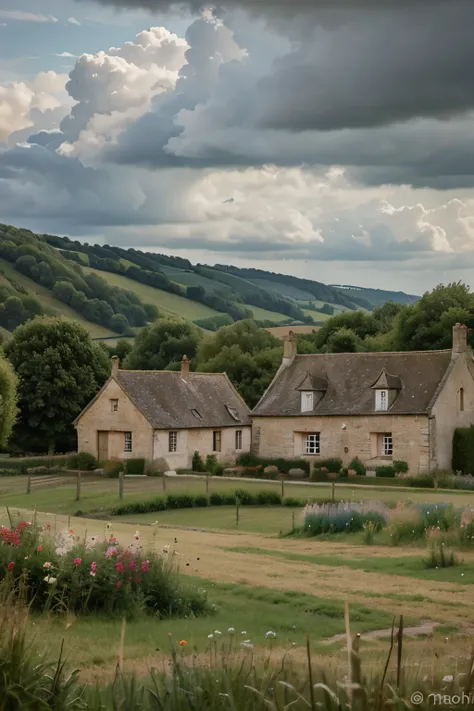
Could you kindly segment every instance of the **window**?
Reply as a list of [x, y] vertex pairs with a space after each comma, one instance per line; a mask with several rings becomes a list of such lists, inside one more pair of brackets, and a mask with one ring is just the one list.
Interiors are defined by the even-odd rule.
[[177, 450], [177, 434], [179, 434], [175, 431], [171, 431], [170, 433], [169, 431], [169, 452], [176, 452]]
[[464, 389], [461, 387], [459, 391], [459, 407], [460, 411], [464, 411]]
[[124, 439], [125, 437], [124, 450], [126, 452], [132, 452], [132, 433], [130, 432], [125, 432]]
[[191, 409], [191, 412], [196, 419], [202, 419], [202, 417], [198, 410], [196, 409]]
[[308, 412], [312, 411], [314, 406], [313, 403], [313, 392], [301, 392], [301, 412]]
[[320, 454], [320, 433], [312, 433], [306, 435], [305, 442], [305, 454]]
[[376, 402], [376, 410], [380, 411], [384, 411], [388, 410], [388, 390], [375, 390]]
[[111, 406], [111, 412], [117, 412], [119, 407], [119, 400], [117, 399], [112, 399], [110, 400]]
[[234, 408], [227, 405], [226, 404], [226, 408], [229, 413], [234, 420], [238, 422], [240, 422], [240, 417], [238, 411]]
[[242, 430], [237, 430], [235, 433], [235, 449], [237, 450], [241, 450], [242, 448]]
[[393, 439], [391, 433], [387, 433], [382, 436], [382, 456], [392, 456], [393, 452]]
[[218, 430], [213, 432], [213, 451], [216, 452], [220, 452], [221, 450], [221, 432], [222, 431]]

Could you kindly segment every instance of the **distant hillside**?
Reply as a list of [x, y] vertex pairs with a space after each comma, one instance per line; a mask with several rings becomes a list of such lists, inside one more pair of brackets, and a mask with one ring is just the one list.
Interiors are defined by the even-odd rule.
[[41, 235], [6, 225], [0, 225], [0, 327], [11, 332], [16, 326], [37, 314], [59, 314], [79, 320], [95, 338], [133, 337], [137, 330], [159, 317], [171, 316], [194, 322], [200, 328], [211, 331], [245, 318], [253, 318], [262, 327], [319, 326], [332, 315], [349, 310], [363, 309], [368, 311], [390, 300], [404, 304], [413, 303], [418, 298], [408, 294], [343, 285], [333, 286], [314, 281], [257, 269], [240, 269], [234, 266], [193, 264], [187, 259], [106, 245], [92, 245], [53, 235]]

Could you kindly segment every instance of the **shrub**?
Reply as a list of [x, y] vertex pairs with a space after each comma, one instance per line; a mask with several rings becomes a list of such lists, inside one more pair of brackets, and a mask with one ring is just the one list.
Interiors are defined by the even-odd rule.
[[198, 495], [194, 497], [194, 507], [207, 507], [209, 504], [209, 500], [207, 496], [203, 495]]
[[299, 468], [303, 470], [308, 476], [310, 472], [310, 464], [308, 460], [304, 459], [267, 458], [261, 458], [251, 453], [246, 453], [239, 456], [237, 460], [237, 465], [245, 467], [254, 467], [261, 466], [263, 468], [267, 466], [276, 466], [281, 473], [288, 474], [290, 469]]
[[300, 499], [295, 498], [291, 497], [285, 497], [282, 502], [283, 506], [290, 507], [301, 507], [305, 505], [305, 503]]
[[432, 540], [429, 553], [427, 557], [423, 559], [424, 566], [427, 568], [435, 568], [435, 569], [451, 567], [459, 564], [459, 562], [453, 551], [446, 546], [444, 541], [440, 539]]
[[394, 467], [396, 473], [398, 474], [403, 473], [407, 473], [409, 468], [407, 462], [402, 460], [394, 460], [393, 463], [393, 469]]
[[396, 472], [394, 467], [390, 465], [381, 465], [376, 467], [375, 471], [376, 477], [382, 477], [391, 478], [395, 477]]
[[123, 471], [124, 467], [123, 461], [119, 460], [109, 460], [105, 462], [104, 461], [103, 466], [104, 474], [109, 478], [118, 478], [120, 473]]
[[354, 470], [358, 476], [365, 476], [366, 474], [366, 468], [365, 466], [358, 457], [354, 457], [351, 461], [348, 466], [348, 470]]
[[472, 425], [467, 428], [456, 428], [454, 431], [452, 449], [452, 470], [464, 474], [474, 474], [474, 428]]
[[380, 530], [386, 522], [387, 509], [384, 505], [376, 502], [366, 503], [334, 503], [307, 505], [305, 509], [303, 531], [307, 535], [313, 536], [328, 533], [354, 532], [363, 530], [364, 524], [370, 521], [373, 523], [375, 530]]
[[240, 489], [236, 489], [234, 493], [236, 498], [242, 506], [248, 506], [256, 504], [256, 495], [251, 492]]
[[10, 457], [0, 458], [0, 471], [3, 469], [17, 469], [21, 474], [21, 472], [25, 473], [27, 469], [44, 466], [45, 467], [66, 467], [72, 455], [56, 455], [52, 456], [46, 455], [44, 456], [17, 458]]
[[417, 507], [420, 513], [425, 528], [436, 528], [442, 531], [448, 531], [454, 527], [456, 520], [456, 513], [452, 504], [440, 503], [435, 504], [422, 504]]
[[218, 463], [216, 455], [207, 455], [206, 460], [205, 466], [205, 470], [211, 474], [211, 475], [215, 476], [220, 469], [224, 469]]
[[420, 510], [413, 507], [408, 506], [403, 503], [398, 503], [396, 508], [390, 511], [388, 515], [388, 520], [389, 524], [387, 529], [392, 545], [399, 545], [406, 542], [410, 542], [419, 539], [423, 537], [425, 533], [425, 524], [422, 518]]
[[282, 505], [282, 499], [281, 495], [277, 492], [267, 491], [261, 491], [256, 494], [256, 504], [260, 506], [261, 505], [268, 505], [273, 506], [278, 505]]
[[72, 469], [83, 471], [92, 471], [98, 467], [98, 463], [96, 458], [91, 454], [84, 452], [80, 452], [77, 454], [73, 455], [68, 459], [67, 466]]
[[173, 509], [192, 508], [194, 503], [194, 496], [187, 494], [169, 494], [166, 498], [166, 505], [167, 509]]
[[205, 593], [183, 585], [171, 561], [153, 552], [143, 553], [138, 541], [124, 550], [114, 539], [89, 546], [69, 531], [61, 531], [57, 538], [47, 530], [43, 530], [26, 523], [21, 523], [14, 529], [1, 529], [2, 535], [0, 546], [0, 579], [8, 578], [14, 585], [20, 584], [20, 579], [26, 577], [28, 582], [25, 593], [26, 599], [33, 609], [44, 611], [67, 610], [74, 614], [102, 613], [132, 616], [141, 611], [149, 611], [161, 616], [192, 615], [208, 612], [209, 608]]
[[429, 475], [420, 475], [416, 476], [407, 477], [404, 481], [407, 486], [411, 487], [420, 488], [434, 488], [435, 485], [433, 476]]
[[192, 458], [192, 467], [193, 471], [198, 472], [202, 472], [206, 471], [202, 458], [198, 451], [195, 451]]
[[338, 458], [329, 458], [324, 460], [319, 460], [314, 463], [314, 470], [326, 468], [325, 469], [329, 472], [333, 473], [337, 473], [341, 470], [342, 466], [342, 459]]
[[134, 459], [127, 459], [125, 466], [127, 474], [136, 475], [143, 475], [145, 471], [145, 458], [136, 458]]
[[363, 535], [364, 543], [370, 545], [373, 543], [375, 535], [377, 531], [377, 524], [372, 520], [367, 520], [363, 525]]

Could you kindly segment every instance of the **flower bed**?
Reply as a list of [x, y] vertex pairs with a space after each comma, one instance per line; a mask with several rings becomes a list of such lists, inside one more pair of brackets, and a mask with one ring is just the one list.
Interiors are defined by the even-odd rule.
[[346, 503], [314, 504], [305, 506], [304, 515], [303, 534], [314, 536], [328, 533], [355, 532], [363, 530], [365, 524], [371, 522], [376, 530], [381, 530], [386, 523], [388, 507], [380, 502]]
[[144, 610], [163, 616], [177, 616], [202, 614], [210, 611], [205, 592], [199, 589], [183, 585], [172, 562], [167, 556], [142, 551], [139, 533], [135, 533], [135, 544], [124, 548], [112, 537], [84, 543], [71, 531], [62, 531], [55, 539], [49, 526], [40, 528], [27, 522], [20, 522], [16, 527], [0, 528], [0, 580], [23, 589], [32, 608], [45, 611], [122, 614], [132, 616]]

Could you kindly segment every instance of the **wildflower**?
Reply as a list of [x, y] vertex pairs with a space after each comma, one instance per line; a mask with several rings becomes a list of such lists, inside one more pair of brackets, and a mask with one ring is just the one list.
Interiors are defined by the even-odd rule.
[[229, 627], [231, 628], [228, 628], [228, 632], [229, 634], [233, 634], [235, 633], [235, 629], [233, 627]]
[[214, 633], [215, 636], [218, 637], [222, 636], [222, 634], [219, 630], [215, 630]]
[[448, 682], [448, 683], [453, 681], [453, 676], [451, 675], [447, 675], [443, 677], [442, 681], [444, 682]]
[[142, 572], [144, 573], [148, 572], [150, 565], [150, 564], [149, 560], [146, 560], [142, 562], [141, 567]]
[[208, 639], [212, 639], [211, 640], [215, 637], [214, 636], [212, 633], [208, 635]]
[[25, 560], [29, 560], [30, 556], [25, 556], [24, 560], [25, 558]]
[[245, 649], [250, 650], [254, 648], [254, 646], [255, 645], [251, 644], [250, 640], [246, 640], [248, 641], [243, 642], [241, 646]]
[[135, 540], [139, 541], [138, 540], [140, 539], [140, 535], [138, 529], [135, 533]]
[[47, 561], [43, 564], [43, 568], [47, 568], [49, 569], [51, 567], [52, 563]]
[[91, 568], [90, 575], [94, 577], [96, 576], [96, 572], [97, 564], [96, 562], [92, 562], [91, 564]]
[[265, 636], [267, 639], [272, 638], [276, 638], [276, 633], [272, 631], [268, 631]]
[[117, 562], [115, 565], [115, 569], [120, 573], [121, 573], [124, 571], [124, 567], [122, 563], [121, 562]]
[[43, 580], [49, 584], [54, 584], [57, 580], [57, 579], [51, 576], [46, 576]]
[[179, 643], [180, 646], [182, 647], [186, 646], [187, 643], [186, 640], [181, 640]]
[[15, 562], [11, 561], [12, 562], [9, 562], [7, 567], [8, 571], [12, 571], [15, 565]]
[[117, 581], [116, 584], [115, 583], [117, 589], [120, 589], [121, 587], [121, 582], [119, 581]]
[[117, 541], [117, 540], [114, 536], [110, 536], [109, 541], [109, 543], [116, 543]]
[[80, 557], [76, 557], [73, 562], [76, 567], [82, 563], [82, 559]]
[[112, 557], [113, 555], [117, 555], [118, 553], [118, 549], [114, 546], [109, 546], [105, 554], [108, 559]]
[[39, 545], [36, 550], [37, 550], [38, 554], [39, 553], [43, 551], [43, 545]]
[[241, 635], [245, 635], [248, 633], [246, 631], [242, 631], [241, 634]]
[[135, 561], [133, 560], [131, 560], [129, 564], [129, 566], [131, 570], [135, 569]]
[[136, 579], [136, 583], [139, 584], [141, 583], [141, 578], [137, 577]]

